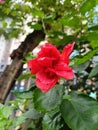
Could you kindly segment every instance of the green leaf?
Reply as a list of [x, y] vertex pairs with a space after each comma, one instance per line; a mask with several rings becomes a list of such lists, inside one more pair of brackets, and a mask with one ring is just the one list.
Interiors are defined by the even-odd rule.
[[88, 31], [94, 31], [98, 30], [98, 24], [93, 26], [92, 26], [88, 28]]
[[90, 62], [88, 61], [84, 63], [76, 66], [73, 66], [73, 70], [75, 70], [75, 72], [82, 72], [83, 71], [89, 66]]
[[61, 120], [61, 113], [59, 111], [55, 110], [53, 111], [52, 111], [48, 113], [45, 114], [43, 118], [42, 124], [43, 130], [58, 130], [62, 127]]
[[32, 99], [33, 95], [33, 92], [29, 91], [26, 91], [22, 92], [13, 92], [17, 98], [24, 99]]
[[47, 17], [43, 19], [44, 23], [50, 23], [54, 22], [55, 15], [49, 15], [51, 16], [47, 16]]
[[98, 31], [93, 31], [95, 32], [89, 32], [87, 35], [87, 39], [90, 41], [94, 40], [98, 40], [97, 36], [98, 38]]
[[2, 110], [3, 115], [6, 119], [7, 118], [12, 114], [13, 110], [13, 108], [9, 106], [4, 106], [4, 108]]
[[85, 55], [80, 58], [73, 58], [70, 63], [70, 66], [74, 66], [82, 64], [89, 60], [98, 52], [98, 48], [95, 49], [89, 52]]
[[21, 115], [19, 116], [14, 118], [12, 126], [12, 128], [18, 126], [22, 124], [26, 121], [26, 117]]
[[30, 52], [26, 54], [25, 59], [26, 61], [30, 60], [34, 58], [36, 58], [36, 56], [35, 56]]
[[39, 111], [40, 112], [45, 112], [50, 111], [55, 108], [61, 103], [61, 99], [62, 95], [63, 86], [59, 85], [56, 85], [55, 87], [48, 92], [46, 93], [41, 92], [39, 89], [37, 89], [34, 91], [33, 100], [35, 109]]
[[25, 73], [23, 74], [16, 79], [19, 81], [20, 81], [24, 79], [31, 78], [35, 78], [35, 75], [31, 75], [30, 73]]
[[24, 123], [26, 120], [31, 119], [38, 119], [43, 116], [41, 115], [43, 114], [38, 113], [37, 111], [33, 109], [34, 110], [30, 110], [22, 114], [21, 115], [14, 118], [12, 127], [15, 127]]
[[59, 45], [65, 44], [73, 42], [74, 36], [70, 35], [69, 36], [65, 36], [62, 40], [61, 38], [60, 41], [56, 44]]
[[38, 119], [43, 116], [42, 115], [42, 114], [38, 112], [34, 109], [30, 110], [24, 113], [23, 116], [24, 116], [28, 119]]
[[31, 25], [31, 29], [32, 28], [35, 30], [42, 30], [42, 26], [41, 25], [37, 23], [38, 24]]
[[4, 105], [0, 103], [0, 110], [2, 110], [4, 106]]
[[4, 119], [0, 120], [0, 130], [2, 129], [6, 130], [4, 129], [6, 125], [8, 120]]
[[7, 22], [6, 21], [2, 21], [3, 28], [6, 28], [7, 26]]
[[98, 0], [96, 0], [96, 4], [98, 4]]
[[98, 63], [91, 71], [89, 75], [89, 78], [93, 78], [92, 77], [97, 75], [98, 73]]
[[94, 48], [98, 47], [98, 39], [96, 40], [92, 40], [90, 43], [91, 47]]
[[87, 95], [81, 93], [73, 92], [70, 94], [71, 97], [67, 99], [64, 99], [62, 102], [60, 110], [61, 109], [62, 116], [69, 127], [73, 130], [98, 130], [98, 102], [95, 100], [91, 98]]
[[89, 11], [94, 7], [96, 6], [96, 1], [95, 0], [91, 1], [93, 0], [84, 0], [82, 4], [81, 3], [80, 11], [83, 15], [84, 14]]
[[7, 106], [0, 104], [0, 119], [6, 118], [7, 120], [8, 118], [12, 113], [13, 108], [11, 106]]
[[32, 11], [33, 16], [37, 16], [41, 18], [44, 18], [45, 16], [45, 14], [40, 10], [36, 8], [33, 8]]
[[64, 17], [60, 19], [60, 21], [63, 25], [73, 27], [73, 26], [76, 27], [80, 25], [80, 21], [79, 23], [80, 19], [79, 18], [74, 16], [74, 17], [71, 15]]

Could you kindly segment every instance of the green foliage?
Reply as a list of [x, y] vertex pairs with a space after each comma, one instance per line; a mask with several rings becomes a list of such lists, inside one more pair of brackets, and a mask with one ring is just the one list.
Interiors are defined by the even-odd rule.
[[[44, 0], [38, 0], [40, 1], [32, 0], [22, 0], [20, 3], [19, 1], [5, 0], [5, 2], [0, 5], [0, 35], [4, 35], [7, 39], [17, 38], [21, 34], [25, 34], [27, 30], [24, 28], [27, 27], [31, 30], [41, 30], [43, 29], [46, 35], [47, 40], [52, 43], [56, 45], [61, 52], [64, 45], [76, 41], [75, 48], [80, 54], [77, 56], [73, 56], [69, 65], [72, 66], [75, 72], [76, 84], [72, 81], [64, 81], [64, 85], [57, 85], [47, 93], [43, 93], [38, 89], [34, 83], [29, 90], [22, 92], [13, 92], [16, 97], [15, 101], [9, 101], [9, 106], [4, 105], [0, 104], [0, 130], [6, 130], [15, 129], [16, 126], [20, 126], [20, 130], [22, 125], [30, 121], [28, 125], [28, 129], [39, 130], [43, 129], [44, 130], [62, 130], [63, 128], [67, 130], [64, 126], [67, 124], [72, 130], [97, 130], [98, 118], [98, 103], [94, 100], [88, 96], [80, 93], [75, 93], [73, 92], [68, 95], [64, 94], [71, 89], [76, 89], [83, 90], [86, 86], [86, 91], [93, 87], [96, 83], [92, 79], [92, 77], [95, 77], [95, 80], [98, 81], [98, 76], [97, 78], [98, 70], [98, 65], [91, 67], [93, 63], [92, 60], [95, 55], [98, 55], [98, 13], [98, 9], [95, 7], [98, 6], [98, 0], [48, 0], [50, 1]], [[19, 81], [30, 78], [36, 78], [33, 76], [28, 73], [23, 73], [17, 80]], [[32, 53], [28, 53], [25, 58], [22, 62], [26, 64], [29, 59], [35, 58]], [[18, 110], [22, 114], [18, 115], [11, 116], [10, 115], [15, 112], [17, 113]], [[90, 85], [86, 83], [89, 77], [91, 80]], [[65, 119], [62, 122], [62, 116]], [[13, 106], [14, 110], [10, 107]]]
[[[55, 108], [60, 104], [62, 95], [63, 93], [63, 86], [56, 85], [55, 87], [48, 92], [47, 93], [43, 93], [38, 89], [37, 88], [34, 92], [33, 98], [34, 106], [39, 112], [45, 112], [53, 110]], [[48, 102], [48, 106], [47, 104]]]
[[80, 10], [82, 14], [84, 14], [89, 11], [94, 7], [96, 6], [96, 1], [95, 0], [91, 1], [93, 0], [84, 0], [82, 4], [81, 5]]
[[74, 59], [70, 62], [70, 66], [72, 66], [79, 65], [84, 63], [90, 59], [98, 52], [98, 48], [97, 48], [93, 50], [88, 52], [88, 53], [83, 56], [82, 56], [79, 58], [75, 57], [77, 58], [72, 58]]
[[25, 73], [23, 74], [16, 79], [19, 81], [20, 81], [24, 79], [31, 78], [35, 78], [35, 76], [33, 74], [31, 77], [30, 73]]
[[14, 92], [14, 94], [17, 98], [26, 99], [31, 99], [33, 97], [33, 93], [30, 91], [26, 91], [24, 92]]
[[5, 130], [5, 128], [7, 128], [10, 124], [10, 120], [8, 123], [8, 119], [9, 117], [12, 113], [13, 108], [11, 106], [7, 106], [0, 104], [0, 128], [1, 130]]
[[46, 113], [43, 118], [42, 124], [43, 130], [59, 130], [63, 125], [61, 122], [61, 114], [57, 108], [56, 110]]
[[98, 63], [91, 71], [89, 75], [89, 79], [90, 78], [97, 75], [98, 73]]
[[98, 103], [94, 100], [86, 95], [81, 93], [80, 94], [78, 93], [73, 93], [75, 92], [71, 93], [69, 98], [65, 99], [63, 99], [61, 106], [61, 112], [63, 117], [65, 121], [72, 130], [89, 130], [87, 129], [93, 130], [97, 130], [98, 128], [97, 126], [98, 122]]

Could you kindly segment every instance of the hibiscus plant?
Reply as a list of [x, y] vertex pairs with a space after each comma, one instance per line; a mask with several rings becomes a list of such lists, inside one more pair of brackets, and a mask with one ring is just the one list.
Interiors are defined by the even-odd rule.
[[[98, 66], [98, 60], [96, 62], [95, 59], [98, 59], [98, 22], [98, 0], [37, 0], [0, 0], [0, 35], [3, 35], [6, 39], [10, 41], [14, 38], [18, 38], [25, 35], [26, 37], [22, 42], [21, 40], [20, 46], [10, 55], [12, 62], [3, 73], [0, 78], [0, 130], [98, 130]], [[29, 87], [25, 91], [21, 92], [14, 90], [11, 91], [12, 96], [15, 100], [8, 100], [3, 104], [8, 94], [13, 87], [12, 84], [21, 80], [26, 80], [30, 81]], [[31, 52], [42, 40], [47, 40], [48, 42], [41, 46], [39, 51], [36, 56], [33, 56]], [[22, 67], [24, 63], [27, 65], [27, 72], [19, 76]]]
[[[61, 53], [60, 52], [55, 46], [49, 43], [45, 43], [41, 48], [36, 57], [32, 59], [32, 55], [31, 58], [27, 62], [28, 67], [30, 68], [29, 73], [29, 78], [31, 77], [32, 79], [32, 75], [36, 75], [36, 80], [33, 76], [33, 81], [30, 86], [28, 90], [23, 92], [13, 92], [16, 97], [15, 101], [9, 101], [10, 106], [5, 106], [1, 104], [0, 107], [1, 118], [0, 119], [0, 129], [3, 130], [19, 129], [24, 130], [87, 130], [91, 129], [92, 130], [96, 130], [98, 129], [97, 125], [98, 121], [98, 104], [96, 100], [81, 92], [73, 91], [72, 89], [71, 93], [68, 88], [68, 83], [65, 81], [73, 81], [75, 77], [75, 70], [71, 67], [69, 66], [70, 60], [70, 55], [72, 52], [75, 45], [75, 43], [69, 44], [66, 45]], [[19, 78], [21, 79], [28, 78], [28, 75], [24, 75]], [[12, 115], [12, 111], [16, 114], [18, 111], [18, 115], [14, 116]], [[8, 118], [10, 118], [9, 120], [8, 122]]]

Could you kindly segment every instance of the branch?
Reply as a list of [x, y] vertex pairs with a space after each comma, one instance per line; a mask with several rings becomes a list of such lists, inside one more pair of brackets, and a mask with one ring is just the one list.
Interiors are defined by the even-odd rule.
[[1, 75], [0, 80], [0, 102], [3, 103], [5, 102], [6, 98], [7, 97], [9, 93], [12, 88], [16, 78], [19, 76], [22, 71], [23, 63], [22, 61], [27, 53], [33, 50], [37, 45], [37, 41], [40, 39], [44, 39], [45, 35], [43, 31], [35, 31], [31, 33], [32, 34], [27, 35], [26, 39], [21, 44], [18, 48], [19, 49], [14, 50], [12, 54], [11, 53], [11, 57], [13, 60], [11, 64], [11, 65], [8, 66], [5, 70], [3, 74]]

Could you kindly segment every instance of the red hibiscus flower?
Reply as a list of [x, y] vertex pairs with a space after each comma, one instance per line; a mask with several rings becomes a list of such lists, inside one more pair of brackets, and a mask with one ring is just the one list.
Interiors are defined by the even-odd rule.
[[61, 77], [68, 80], [73, 79], [74, 75], [74, 74], [71, 68], [68, 66], [69, 62], [69, 57], [73, 49], [74, 45], [74, 43], [70, 44], [68, 44], [63, 50], [61, 55], [60, 53], [55, 46], [50, 44], [51, 43], [46, 43], [43, 47], [42, 45], [40, 52], [38, 54], [37, 58], [35, 58], [31, 60], [28, 61], [28, 66], [31, 70], [31, 74], [36, 74], [36, 84], [39, 89], [44, 92], [48, 92], [50, 89], [54, 87], [54, 86], [57, 82], [60, 77]]
[[4, 1], [5, 0], [0, 0], [0, 3], [3, 3]]

